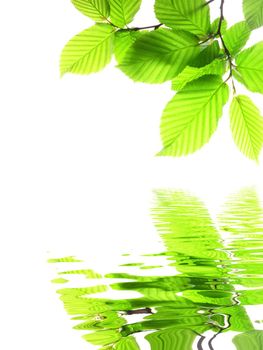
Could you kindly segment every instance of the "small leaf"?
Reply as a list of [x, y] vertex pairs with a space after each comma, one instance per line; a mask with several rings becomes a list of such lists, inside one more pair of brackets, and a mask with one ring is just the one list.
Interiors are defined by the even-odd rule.
[[230, 114], [231, 128], [234, 140], [241, 151], [245, 155], [249, 158], [257, 161], [263, 144], [263, 120], [258, 109], [248, 97], [243, 95], [239, 95], [233, 99], [230, 110]]
[[155, 31], [149, 32], [141, 36], [128, 51], [121, 65], [119, 66], [122, 71], [131, 78], [136, 81], [151, 83], [161, 83], [165, 81], [170, 80], [183, 70], [184, 67], [197, 57], [200, 51], [196, 37], [189, 33], [181, 31], [177, 31], [166, 29], [160, 29]]
[[104, 21], [109, 17], [110, 9], [108, 0], [71, 0], [74, 6], [83, 14], [89, 17], [95, 21], [98, 22]]
[[[241, 52], [236, 58], [237, 72], [241, 77], [237, 79], [239, 80], [250, 90], [254, 92], [258, 92], [263, 93], [263, 40], [255, 45]], [[235, 76], [239, 76], [236, 73]]]
[[198, 67], [200, 68], [209, 64], [217, 58], [219, 58], [220, 52], [220, 48], [219, 44], [217, 40], [214, 40], [212, 43], [204, 47], [201, 47], [202, 51], [201, 52], [194, 61], [191, 65], [191, 66]]
[[243, 10], [245, 18], [249, 25], [251, 29], [255, 29], [263, 25], [263, 1], [261, 0], [243, 0]]
[[110, 0], [110, 14], [111, 20], [114, 24], [115, 25], [121, 28], [133, 21], [134, 17], [139, 10], [142, 0]]
[[199, 68], [187, 66], [172, 82], [172, 89], [176, 91], [181, 90], [186, 84], [199, 78], [205, 75], [223, 75], [225, 72], [225, 62], [221, 60], [217, 59], [211, 63], [203, 67]]
[[198, 36], [205, 36], [209, 32], [210, 28], [210, 18], [209, 7], [207, 5], [205, 0], [193, 0], [189, 1], [183, 0], [155, 0], [155, 13], [160, 22], [171, 28], [180, 29], [190, 32]]
[[120, 64], [125, 56], [127, 52], [139, 37], [143, 35], [143, 31], [125, 30], [120, 30], [115, 33], [114, 50], [115, 57], [118, 63]]
[[68, 72], [80, 74], [88, 74], [93, 72], [97, 72], [104, 68], [110, 61], [112, 53], [113, 40], [114, 36], [114, 31], [111, 25], [103, 24], [97, 24], [92, 27], [83, 31], [74, 37], [67, 43], [62, 52], [60, 66], [61, 76]]
[[[220, 21], [220, 18], [215, 19], [211, 25], [211, 34], [215, 34], [214, 35], [218, 34], [219, 25]], [[221, 34], [224, 34], [226, 32], [227, 28], [227, 22], [224, 18], [221, 24]]]
[[87, 334], [83, 336], [84, 339], [94, 345], [108, 345], [116, 342], [121, 339], [121, 335], [119, 331], [117, 330], [101, 330], [103, 331], [98, 331], [93, 333]]
[[237, 23], [228, 29], [225, 34], [223, 38], [227, 48], [232, 56], [236, 55], [246, 44], [250, 36], [251, 31], [246, 21], [242, 21]]
[[140, 350], [140, 349], [134, 337], [130, 336], [122, 338], [115, 346], [115, 349], [118, 350]]
[[161, 135], [164, 147], [159, 155], [172, 156], [180, 156], [189, 154], [194, 152], [208, 142], [218, 125], [218, 121], [222, 114], [224, 105], [227, 101], [229, 96], [229, 89], [219, 76], [205, 76], [197, 80], [186, 85], [185, 88], [176, 94], [166, 107], [163, 113], [161, 124]]

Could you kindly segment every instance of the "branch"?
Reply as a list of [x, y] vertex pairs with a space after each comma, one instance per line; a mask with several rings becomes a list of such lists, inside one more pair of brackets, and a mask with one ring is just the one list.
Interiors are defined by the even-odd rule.
[[221, 31], [222, 25], [222, 23], [224, 19], [224, 4], [225, 0], [221, 0], [220, 11], [220, 17], [218, 29], [216, 35], [218, 35], [222, 44], [224, 51], [227, 57], [227, 59], [229, 63], [230, 72], [229, 77], [225, 80], [228, 81], [231, 77], [232, 81], [232, 84], [234, 93], [236, 93], [236, 90], [233, 79], [233, 66], [232, 58], [231, 54], [226, 45]]
[[155, 30], [161, 27], [162, 26], [164, 25], [161, 22], [160, 24], [154, 25], [149, 26], [141, 27], [128, 28], [128, 30], [133, 31], [137, 31], [149, 29], [153, 29]]

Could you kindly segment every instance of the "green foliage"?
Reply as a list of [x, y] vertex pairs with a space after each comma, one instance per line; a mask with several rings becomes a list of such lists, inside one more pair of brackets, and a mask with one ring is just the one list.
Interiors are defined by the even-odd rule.
[[110, 9], [109, 5], [108, 0], [71, 0], [73, 4], [80, 12], [89, 17], [95, 21], [100, 22], [105, 21], [105, 19], [109, 17]]
[[263, 4], [262, 0], [243, 0], [243, 11], [246, 19], [251, 29], [255, 29], [263, 25]]
[[233, 339], [233, 343], [235, 344], [237, 350], [253, 350], [260, 349], [262, 348], [263, 340], [263, 331], [261, 330], [252, 330], [254, 331], [247, 332], [240, 334], [236, 335]]
[[226, 31], [223, 37], [226, 45], [231, 55], [234, 56], [245, 46], [250, 36], [251, 31], [246, 21], [242, 21], [244, 22], [239, 22], [234, 25]]
[[248, 97], [243, 95], [239, 95], [234, 98], [231, 105], [230, 112], [231, 128], [233, 135], [234, 140], [241, 151], [249, 158], [257, 161], [263, 144], [263, 119], [258, 109]]
[[113, 31], [111, 26], [106, 24], [97, 24], [92, 27], [81, 32], [69, 41], [63, 50], [61, 57], [60, 67], [61, 75], [65, 74], [67, 72], [82, 74], [86, 74], [99, 71], [105, 67], [110, 61], [112, 53], [113, 38]]
[[185, 66], [196, 58], [200, 51], [197, 39], [192, 34], [182, 31], [176, 31], [168, 29], [160, 29], [160, 30], [147, 33], [141, 36], [127, 52], [119, 68], [127, 75], [134, 80], [149, 83], [161, 83], [170, 80], [176, 76]]
[[189, 84], [179, 92], [175, 96], [168, 104], [163, 113], [161, 125], [161, 135], [164, 147], [159, 155], [168, 155], [179, 156], [192, 153], [208, 142], [211, 136], [217, 127], [219, 118], [221, 117], [224, 104], [228, 101], [228, 87], [219, 76], [205, 76]]
[[180, 29], [190, 32], [198, 36], [205, 36], [209, 32], [210, 26], [210, 21], [209, 6], [206, 6], [206, 0], [193, 0], [189, 1], [181, 0], [156, 0], [155, 5], [155, 10], [156, 16], [160, 22], [171, 28]]
[[185, 87], [186, 84], [201, 77], [205, 75], [223, 75], [225, 71], [225, 63], [223, 60], [215, 59], [209, 64], [199, 68], [190, 66], [187, 66], [177, 77], [173, 79], [172, 84], [172, 89], [176, 91], [181, 90]]
[[236, 61], [237, 66], [236, 70], [240, 75], [241, 80], [247, 88], [253, 92], [258, 92], [263, 93], [263, 41], [243, 51], [237, 56]]
[[122, 28], [127, 25], [133, 20], [141, 5], [141, 0], [110, 0], [110, 17], [115, 26]]
[[[235, 142], [246, 156], [254, 160], [258, 159], [263, 143], [263, 127], [259, 117], [259, 112], [241, 113], [240, 106], [245, 100], [247, 105], [251, 105], [245, 97], [236, 96], [235, 79], [243, 84], [249, 91], [263, 93], [263, 41], [244, 49], [250, 37], [251, 31], [263, 25], [263, 0], [243, 0], [243, 8], [245, 20], [227, 28], [227, 22], [224, 16], [224, 7], [225, 1], [221, 0], [220, 16], [210, 23], [210, 7], [216, 2], [203, 0], [155, 0], [154, 10], [159, 23], [149, 26], [135, 27], [131, 24], [141, 5], [142, 0], [72, 0], [73, 5], [82, 13], [94, 20], [96, 24], [78, 34], [69, 41], [62, 51], [60, 69], [62, 76], [66, 73], [88, 74], [102, 70], [110, 61], [113, 53], [120, 70], [136, 82], [156, 84], [172, 81], [172, 89], [178, 91], [177, 95], [172, 99], [164, 110], [161, 125], [161, 135], [164, 147], [159, 155], [180, 156], [189, 154], [196, 151], [208, 142], [215, 129], [228, 95], [226, 84], [230, 83], [234, 97], [231, 109], [231, 126]], [[257, 132], [248, 143], [248, 135], [254, 134], [253, 125], [258, 128]], [[216, 82], [220, 84], [215, 92]], [[203, 103], [207, 97], [207, 104]], [[249, 125], [245, 124], [248, 119]]]

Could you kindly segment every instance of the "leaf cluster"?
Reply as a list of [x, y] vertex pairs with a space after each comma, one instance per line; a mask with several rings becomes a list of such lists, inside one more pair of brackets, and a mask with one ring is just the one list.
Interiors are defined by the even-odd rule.
[[102, 70], [111, 60], [113, 55], [118, 63], [118, 68], [134, 81], [155, 84], [171, 81], [175, 95], [164, 109], [161, 121], [161, 135], [163, 148], [158, 155], [171, 156], [182, 156], [195, 152], [208, 142], [217, 128], [224, 106], [228, 102], [231, 88], [233, 97], [230, 108], [230, 124], [233, 138], [240, 151], [250, 159], [258, 160], [263, 143], [263, 119], [259, 110], [248, 96], [237, 94], [235, 80], [244, 85], [250, 92], [263, 93], [263, 41], [244, 49], [252, 31], [263, 25], [263, 0], [243, 0], [244, 20], [228, 28], [224, 15], [224, 6], [225, 0], [221, 0], [219, 17], [212, 22], [210, 16], [210, 6], [214, 5], [214, 1], [196, 0], [155, 0], [155, 14], [160, 23], [151, 26], [135, 27], [130, 25], [141, 6], [141, 0], [71, 0], [74, 6], [83, 14], [96, 22], [93, 26], [76, 35], [67, 43], [62, 52], [60, 65], [61, 75], [67, 73], [88, 74]]

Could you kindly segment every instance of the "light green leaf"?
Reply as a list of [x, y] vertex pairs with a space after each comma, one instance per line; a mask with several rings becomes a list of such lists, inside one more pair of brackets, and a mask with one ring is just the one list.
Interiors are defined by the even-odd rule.
[[145, 337], [150, 344], [152, 350], [169, 350], [174, 349], [187, 350], [191, 350], [195, 339], [196, 339], [197, 335], [195, 332], [189, 329], [181, 329], [169, 327], [169, 328], [151, 333]]
[[87, 334], [83, 336], [84, 339], [94, 345], [108, 345], [116, 342], [121, 339], [121, 335], [119, 331], [117, 330], [101, 330], [103, 331], [98, 331], [93, 333]]
[[240, 334], [236, 335], [233, 339], [233, 342], [238, 350], [252, 350], [261, 349], [263, 342], [263, 331], [261, 330], [252, 330], [254, 331], [247, 332]]
[[237, 71], [241, 77], [239, 80], [250, 90], [254, 92], [258, 92], [263, 93], [263, 40], [255, 45], [243, 51], [238, 55], [236, 59]]
[[255, 29], [263, 25], [263, 4], [262, 0], [243, 0], [243, 10], [245, 17], [246, 21], [247, 21], [251, 29]]
[[68, 72], [80, 74], [88, 74], [93, 72], [97, 72], [104, 68], [111, 60], [114, 32], [112, 26], [105, 24], [97, 24], [92, 27], [83, 31], [74, 37], [67, 43], [62, 52], [60, 66], [61, 76]]
[[[220, 20], [220, 18], [215, 19], [211, 25], [211, 34], [215, 34], [214, 35], [218, 33], [219, 26]], [[227, 28], [227, 22], [224, 18], [221, 24], [221, 34], [224, 34], [226, 32]]]
[[258, 109], [248, 97], [243, 95], [239, 95], [233, 99], [231, 106], [230, 111], [231, 128], [234, 140], [241, 151], [243, 153], [249, 158], [257, 161], [263, 144], [263, 120]]
[[108, 0], [71, 0], [73, 4], [80, 12], [94, 20], [94, 21], [99, 22], [104, 21], [109, 17], [110, 9]]
[[115, 33], [114, 50], [115, 57], [118, 63], [120, 64], [125, 56], [127, 52], [139, 37], [143, 35], [143, 32], [139, 31], [124, 30], [120, 30]]
[[138, 11], [141, 5], [142, 0], [110, 0], [110, 14], [111, 20], [114, 24], [115, 25], [121, 28], [133, 21], [134, 17]]
[[225, 71], [225, 62], [221, 60], [217, 59], [211, 63], [203, 67], [198, 68], [196, 67], [187, 66], [172, 82], [172, 89], [176, 91], [181, 90], [188, 83], [201, 77], [205, 75], [223, 75]]
[[140, 349], [134, 337], [130, 336], [123, 338], [115, 345], [115, 349], [118, 350], [140, 350]]
[[165, 81], [170, 80], [183, 70], [186, 65], [190, 63], [193, 59], [197, 57], [200, 51], [197, 40], [192, 34], [181, 31], [176, 31], [168, 29], [161, 29], [147, 33], [140, 37], [128, 51], [121, 65], [119, 66], [122, 71], [131, 78], [136, 81], [151, 83], [161, 83]]
[[187, 31], [199, 36], [205, 36], [209, 32], [210, 28], [210, 19], [209, 6], [207, 5], [205, 0], [193, 0], [189, 1], [183, 0], [156, 0], [155, 5], [155, 10], [156, 16], [160, 22], [171, 28], [180, 29]]
[[189, 154], [194, 152], [208, 142], [218, 125], [218, 121], [222, 114], [224, 104], [228, 101], [229, 91], [228, 87], [219, 76], [205, 76], [195, 81], [190, 83], [182, 90], [176, 94], [166, 107], [163, 113], [161, 124], [161, 135], [164, 147], [159, 155], [172, 156], [180, 156]]
[[224, 35], [223, 38], [227, 48], [231, 54], [233, 56], [237, 54], [246, 44], [250, 36], [251, 30], [248, 25], [246, 21], [242, 21], [237, 23], [228, 29]]

